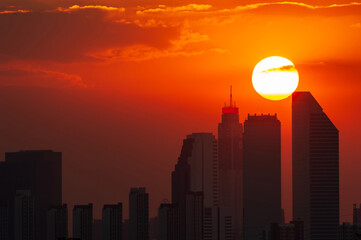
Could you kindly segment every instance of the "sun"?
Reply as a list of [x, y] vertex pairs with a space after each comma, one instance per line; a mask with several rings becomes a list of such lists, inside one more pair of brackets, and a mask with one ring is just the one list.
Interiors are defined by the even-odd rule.
[[284, 99], [291, 95], [296, 89], [298, 85], [299, 79], [298, 71], [296, 69], [293, 63], [289, 60], [285, 58], [277, 56], [273, 56], [264, 59], [257, 64], [253, 70], [252, 81], [255, 90], [263, 97], [267, 99], [276, 101]]

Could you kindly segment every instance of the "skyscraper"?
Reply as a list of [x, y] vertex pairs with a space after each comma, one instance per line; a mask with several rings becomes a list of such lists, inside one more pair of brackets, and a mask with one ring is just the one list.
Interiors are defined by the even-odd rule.
[[166, 203], [162, 203], [159, 208], [158, 210], [159, 232], [159, 240], [179, 240], [179, 209], [177, 205], [176, 204]]
[[15, 209], [14, 220], [15, 218], [14, 224], [15, 240], [36, 240], [35, 233], [35, 209], [34, 196], [32, 195], [30, 190], [17, 190], [15, 198]]
[[281, 223], [281, 131], [280, 122], [275, 115], [267, 115], [256, 115], [252, 116], [248, 115], [248, 119], [244, 122], [243, 151], [243, 167], [244, 185], [243, 189], [244, 219], [244, 240], [257, 240], [261, 239], [263, 230], [266, 225], [270, 223]]
[[339, 139], [338, 130], [324, 112], [322, 108], [311, 94], [310, 92], [295, 92], [292, 96], [292, 154], [293, 188], [293, 216], [295, 220], [300, 220], [304, 222], [305, 236], [305, 240], [333, 240], [337, 238], [337, 228], [339, 224]]
[[59, 152], [54, 152], [50, 150], [38, 150], [36, 151], [27, 151], [11, 152], [5, 153], [5, 162], [0, 163], [0, 192], [1, 190], [0, 199], [7, 204], [9, 217], [8, 226], [8, 233], [9, 239], [15, 239], [14, 226], [14, 220], [15, 208], [14, 201], [17, 190], [29, 190], [34, 200], [35, 230], [34, 236], [38, 240], [45, 240], [47, 231], [47, 211], [52, 206], [62, 205], [62, 154]]
[[[218, 167], [217, 146], [217, 142], [213, 134], [209, 133], [193, 133], [184, 140], [180, 156], [173, 172], [172, 173], [172, 202], [178, 205], [179, 209], [180, 240], [183, 240], [187, 239], [187, 226], [191, 226], [191, 224], [199, 224], [194, 222], [190, 222], [198, 218], [189, 217], [194, 215], [188, 214], [188, 220], [187, 218], [188, 208], [197, 209], [194, 204], [199, 202], [200, 197], [198, 196], [202, 193], [202, 201], [203, 208], [211, 208], [219, 205], [218, 180]], [[196, 233], [194, 236], [198, 236]]]
[[219, 195], [220, 205], [224, 211], [230, 213], [231, 215], [226, 217], [232, 221], [232, 233], [236, 240], [241, 239], [242, 219], [242, 143], [242, 124], [239, 123], [239, 110], [232, 101], [232, 87], [231, 85], [230, 100], [229, 105], [222, 108], [222, 121], [218, 126], [218, 139], [219, 173]]
[[57, 240], [60, 238], [67, 238], [68, 236], [68, 209], [66, 204], [64, 204], [65, 205], [51, 207], [48, 211], [47, 216], [47, 240]]
[[93, 206], [90, 202], [88, 205], [74, 205], [73, 212], [73, 238], [78, 238], [82, 240], [92, 240], [93, 230]]
[[129, 196], [129, 230], [130, 240], [149, 240], [149, 196], [145, 188], [131, 188]]
[[103, 206], [102, 215], [102, 240], [122, 240], [122, 221], [123, 212], [122, 207], [122, 203], [117, 203], [119, 204], [109, 205], [105, 205]]

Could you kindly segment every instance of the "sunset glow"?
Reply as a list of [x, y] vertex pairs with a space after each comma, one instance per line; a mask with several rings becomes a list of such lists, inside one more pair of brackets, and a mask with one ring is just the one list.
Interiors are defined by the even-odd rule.
[[253, 85], [256, 91], [263, 97], [267, 99], [274, 100], [281, 100], [286, 98], [292, 94], [296, 89], [298, 85], [299, 78], [298, 73], [293, 63], [289, 60], [282, 57], [275, 56], [264, 59], [257, 64], [254, 69], [252, 79]]

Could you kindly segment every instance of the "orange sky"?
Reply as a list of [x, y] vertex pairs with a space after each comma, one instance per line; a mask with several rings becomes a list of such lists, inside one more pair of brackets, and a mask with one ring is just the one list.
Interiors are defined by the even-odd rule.
[[170, 173], [177, 159], [183, 139], [187, 134], [198, 131], [216, 132], [223, 104], [228, 100], [229, 84], [233, 85], [235, 99], [239, 108], [242, 122], [248, 113], [277, 113], [282, 124], [283, 200], [287, 218], [291, 219], [291, 99], [275, 102], [263, 99], [253, 90], [251, 79], [253, 67], [265, 57], [276, 55], [286, 57], [294, 63], [300, 75], [299, 90], [310, 90], [340, 131], [341, 221], [350, 220], [352, 204], [361, 202], [361, 192], [357, 183], [361, 181], [361, 150], [358, 145], [361, 134], [359, 89], [361, 85], [361, 2], [341, 1], [307, 1], [301, 2], [257, 1], [171, 1], [129, 0], [125, 1], [105, 0], [64, 0], [1, 0], [0, 5], [0, 108], [2, 115], [0, 122], [0, 152], [36, 148], [50, 148], [64, 153], [64, 201], [70, 204], [94, 202], [96, 207], [95, 217], [100, 217], [100, 206], [105, 203], [126, 202], [130, 186], [147, 186], [151, 199], [151, 215], [155, 215], [157, 206], [163, 198], [170, 198]]

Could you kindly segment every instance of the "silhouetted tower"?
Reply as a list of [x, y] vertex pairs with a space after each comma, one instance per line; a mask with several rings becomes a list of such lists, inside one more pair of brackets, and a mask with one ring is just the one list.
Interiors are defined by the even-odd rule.
[[15, 228], [14, 230], [15, 234], [15, 240], [36, 240], [35, 233], [35, 209], [34, 196], [32, 195], [30, 190], [17, 190], [15, 198], [15, 215], [14, 213], [15, 220], [14, 224]]
[[90, 202], [88, 205], [74, 205], [73, 212], [73, 238], [78, 238], [82, 240], [92, 240], [93, 232], [93, 206]]
[[242, 140], [242, 124], [239, 123], [239, 110], [232, 101], [232, 85], [230, 88], [230, 101], [229, 105], [222, 108], [222, 121], [218, 126], [218, 134], [219, 178], [220, 206], [227, 212], [231, 213], [230, 217], [232, 221], [232, 232], [235, 239], [241, 239], [242, 219]]
[[102, 240], [122, 240], [122, 209], [122, 203], [117, 203], [119, 204], [109, 205], [105, 205], [103, 206], [102, 215]]
[[68, 236], [68, 209], [66, 204], [64, 204], [65, 205], [51, 207], [48, 211], [47, 216], [47, 240], [57, 240], [61, 238], [67, 238]]
[[243, 163], [244, 185], [243, 191], [244, 207], [244, 240], [256, 240], [261, 239], [263, 230], [266, 225], [270, 223], [281, 223], [281, 129], [280, 122], [277, 118], [277, 115], [267, 115], [256, 115], [252, 116], [248, 115], [248, 119], [244, 122], [243, 151]]
[[16, 195], [17, 190], [29, 190], [34, 200], [35, 231], [34, 235], [36, 240], [45, 240], [47, 232], [47, 212], [50, 207], [61, 205], [62, 201], [62, 154], [59, 152], [54, 152], [50, 150], [29, 151], [9, 152], [5, 153], [5, 162], [0, 163], [0, 200], [7, 205], [8, 211], [8, 235], [9, 239], [15, 239], [14, 224], [15, 220], [14, 216], [15, 210], [14, 200]]
[[355, 203], [353, 206], [353, 224], [354, 224], [360, 223], [361, 225], [361, 203], [358, 209]]
[[159, 208], [158, 210], [159, 232], [159, 240], [179, 240], [179, 209], [177, 205], [176, 204], [166, 203], [162, 203]]
[[[197, 232], [198, 227], [193, 231], [189, 226], [194, 226], [199, 224], [199, 218], [194, 218], [191, 216], [198, 216], [197, 214], [193, 215], [187, 214], [189, 209], [197, 209], [199, 214], [199, 211], [203, 212], [203, 208], [212, 208], [218, 206], [219, 202], [218, 183], [218, 169], [217, 146], [217, 142], [213, 134], [209, 133], [193, 133], [184, 140], [180, 156], [173, 172], [172, 173], [172, 202], [179, 207], [179, 214], [180, 240], [189, 240], [186, 235], [190, 232]], [[199, 205], [200, 193], [202, 193], [202, 209], [195, 208], [195, 202], [197, 202], [197, 208]], [[192, 240], [195, 236], [197, 239], [200, 235], [197, 233], [192, 235]], [[204, 233], [209, 229], [203, 229]], [[211, 227], [217, 229], [216, 225]], [[213, 216], [217, 219], [217, 214]]]
[[295, 220], [300, 220], [304, 222], [305, 236], [305, 240], [333, 240], [337, 238], [337, 228], [339, 224], [339, 134], [337, 129], [324, 112], [322, 108], [311, 94], [310, 92], [295, 92], [292, 96], [292, 155], [293, 189], [293, 216]]
[[149, 196], [145, 188], [131, 188], [129, 196], [129, 232], [130, 240], [149, 240]]

